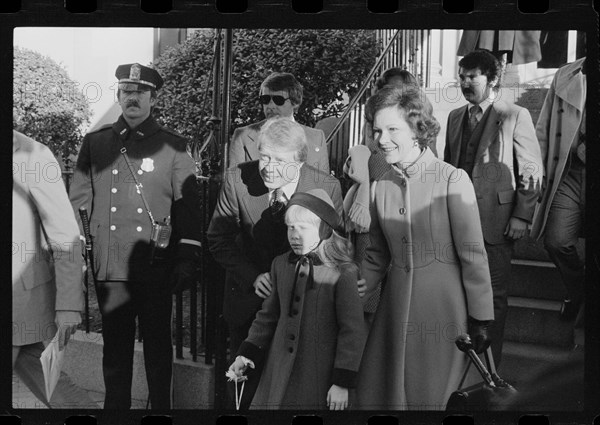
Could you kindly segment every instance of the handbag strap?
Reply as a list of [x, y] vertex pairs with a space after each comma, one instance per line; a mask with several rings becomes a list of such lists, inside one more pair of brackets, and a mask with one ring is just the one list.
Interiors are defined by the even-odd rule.
[[[484, 352], [484, 356], [487, 366], [487, 370], [491, 376], [492, 380], [496, 386], [502, 386], [506, 385], [505, 381], [501, 379], [497, 373], [490, 346]], [[464, 373], [459, 384], [458, 389], [462, 388], [465, 380], [469, 371], [472, 362], [469, 357], [470, 362], [468, 362]], [[464, 354], [468, 357], [466, 353]]]
[[137, 191], [140, 195], [142, 199], [145, 208], [150, 219], [152, 224], [156, 222], [155, 221], [143, 192], [143, 187], [136, 177], [135, 173], [132, 166], [127, 154], [127, 150], [124, 145], [120, 150], [123, 156], [132, 176], [134, 180]]

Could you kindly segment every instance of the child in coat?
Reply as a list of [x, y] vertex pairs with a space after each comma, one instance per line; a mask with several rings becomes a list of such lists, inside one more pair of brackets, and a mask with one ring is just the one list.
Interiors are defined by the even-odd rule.
[[352, 260], [352, 244], [333, 230], [339, 227], [341, 220], [326, 192], [321, 189], [314, 189], [304, 193], [295, 193], [290, 200], [285, 215], [291, 251], [275, 258], [271, 268], [272, 293], [265, 300], [252, 325], [248, 337], [241, 345], [236, 358], [229, 369], [238, 376], [266, 355], [265, 367], [251, 407], [257, 409], [316, 409], [345, 410], [349, 405], [349, 388], [355, 387], [357, 373], [366, 339], [362, 304], [357, 290], [358, 269]]

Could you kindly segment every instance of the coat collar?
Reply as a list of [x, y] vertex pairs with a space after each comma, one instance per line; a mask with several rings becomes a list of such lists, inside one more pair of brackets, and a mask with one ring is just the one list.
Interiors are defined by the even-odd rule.
[[570, 64], [565, 65], [557, 71], [555, 87], [556, 95], [561, 98], [566, 102], [572, 105], [580, 111], [584, 110], [586, 97], [586, 87], [582, 70], [585, 59], [585, 57]]
[[145, 138], [159, 131], [161, 127], [155, 120], [151, 114], [147, 119], [134, 129], [131, 129], [121, 114], [119, 118], [113, 125], [113, 131], [123, 140], [129, 139], [133, 140], [137, 140]]
[[428, 167], [435, 157], [431, 149], [427, 147], [421, 153], [415, 161], [407, 167], [403, 169], [394, 164], [392, 168], [397, 174], [403, 178], [413, 179], [414, 177], [419, 178], [421, 175]]

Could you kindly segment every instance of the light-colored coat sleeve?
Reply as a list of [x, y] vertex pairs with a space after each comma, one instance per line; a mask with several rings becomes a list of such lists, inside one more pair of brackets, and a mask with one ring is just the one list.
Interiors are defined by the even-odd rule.
[[[30, 195], [38, 211], [43, 231], [54, 260], [56, 295], [55, 310], [81, 311], [83, 306], [82, 266], [81, 247], [79, 236], [79, 229], [61, 177], [55, 178], [44, 174], [41, 178], [29, 179]], [[41, 170], [60, 170], [58, 163], [48, 148], [42, 146], [39, 150], [34, 161], [38, 163]]]
[[362, 298], [363, 304], [366, 303], [374, 292], [390, 266], [391, 258], [391, 254], [389, 250], [388, 244], [379, 222], [379, 216], [377, 211], [376, 198], [377, 194], [375, 185], [373, 191], [372, 200], [370, 209], [371, 223], [369, 231], [370, 244], [366, 249], [364, 258], [361, 264], [360, 271], [361, 278], [365, 279], [366, 291]]
[[552, 117], [552, 111], [556, 94], [555, 92], [556, 78], [554, 78], [548, 91], [538, 118], [536, 125], [536, 135], [540, 148], [541, 156], [543, 164], [546, 164], [548, 152], [549, 142], [550, 125]]
[[534, 212], [541, 190], [543, 174], [543, 169], [542, 156], [540, 152], [540, 145], [537, 139], [531, 116], [528, 110], [524, 108], [519, 108], [516, 118], [513, 136], [513, 143], [514, 155], [518, 169], [516, 185], [516, 201], [512, 216], [531, 222], [533, 217]]
[[454, 169], [448, 180], [448, 191], [447, 195], [448, 209], [453, 243], [459, 258], [463, 285], [466, 294], [468, 314], [478, 320], [492, 320], [494, 316], [491, 281], [488, 262], [486, 254], [476, 198], [473, 186], [466, 172], [460, 169]]

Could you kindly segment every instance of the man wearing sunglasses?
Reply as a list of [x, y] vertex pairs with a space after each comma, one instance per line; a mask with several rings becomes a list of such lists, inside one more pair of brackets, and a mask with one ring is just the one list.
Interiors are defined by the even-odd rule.
[[[266, 119], [277, 117], [289, 118], [294, 121], [294, 114], [298, 109], [302, 102], [303, 87], [291, 73], [274, 72], [265, 79], [261, 86], [259, 99]], [[265, 122], [265, 120], [253, 124], [236, 129], [231, 140], [229, 151], [229, 167], [244, 162], [256, 160], [259, 156], [257, 138], [261, 128]], [[302, 125], [307, 139], [308, 149], [307, 164], [327, 174], [330, 172], [327, 148], [323, 131]]]

